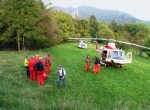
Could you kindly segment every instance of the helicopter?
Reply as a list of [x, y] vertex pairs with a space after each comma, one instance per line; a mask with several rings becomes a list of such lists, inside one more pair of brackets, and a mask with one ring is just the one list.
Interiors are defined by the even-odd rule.
[[111, 42], [110, 42], [106, 45], [102, 46], [99, 48], [98, 49], [98, 44], [96, 40], [96, 51], [101, 54], [101, 61], [100, 63], [105, 65], [104, 68], [106, 68], [106, 66], [114, 65], [119, 66], [122, 68], [123, 65], [128, 63], [132, 63], [132, 52], [128, 52], [125, 57], [125, 52], [121, 49], [116, 48], [115, 43]]
[[85, 41], [83, 40], [78, 40], [78, 47], [83, 49], [87, 48], [87, 44], [83, 42]]

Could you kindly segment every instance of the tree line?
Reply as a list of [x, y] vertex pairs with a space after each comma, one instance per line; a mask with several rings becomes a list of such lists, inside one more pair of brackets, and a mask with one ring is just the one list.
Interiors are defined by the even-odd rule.
[[79, 17], [74, 18], [70, 15], [61, 11], [56, 11], [54, 7], [47, 8], [41, 0], [0, 0], [0, 50], [19, 50], [17, 51], [26, 50], [35, 50], [44, 48], [51, 47], [60, 43], [67, 41], [68, 38], [107, 38], [125, 41], [134, 43], [145, 46], [150, 47], [150, 27], [146, 24], [142, 22], [138, 23], [127, 22], [122, 25], [123, 24], [118, 24], [114, 21], [113, 21], [109, 24], [103, 21], [102, 22], [98, 22], [95, 16], [91, 14], [91, 15], [88, 19], [82, 18], [77, 18]]

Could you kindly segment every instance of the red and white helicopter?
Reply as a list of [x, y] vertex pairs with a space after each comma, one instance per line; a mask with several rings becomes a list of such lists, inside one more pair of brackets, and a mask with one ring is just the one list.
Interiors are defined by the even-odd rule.
[[150, 48], [143, 46], [127, 42], [120, 41], [111, 39], [100, 38], [97, 40], [105, 40], [112, 41], [110, 42], [106, 45], [102, 46], [99, 48], [98, 49], [98, 44], [96, 40], [96, 51], [100, 53], [101, 53], [101, 60], [103, 65], [103, 62], [106, 66], [111, 65], [116, 65], [121, 67], [125, 64], [130, 63], [132, 63], [132, 52], [128, 52], [125, 57], [125, 52], [121, 49], [116, 48], [115, 43], [112, 42], [117, 42], [126, 44], [142, 48], [150, 50]]
[[121, 67], [125, 64], [130, 63], [132, 63], [132, 52], [128, 52], [125, 57], [125, 52], [123, 50], [119, 49], [116, 48], [115, 43], [111, 43], [110, 41], [107, 45], [102, 46], [99, 48], [98, 49], [98, 44], [96, 40], [96, 51], [100, 53], [101, 55], [101, 61], [100, 63], [105, 65], [105, 67], [109, 65], [116, 65]]

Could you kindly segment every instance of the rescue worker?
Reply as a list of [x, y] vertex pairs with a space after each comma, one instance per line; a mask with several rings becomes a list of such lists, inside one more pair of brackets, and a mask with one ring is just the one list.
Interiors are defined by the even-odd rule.
[[46, 59], [46, 74], [49, 74], [50, 72], [50, 67], [52, 66], [50, 54], [47, 54]]
[[30, 78], [30, 72], [28, 67], [29, 63], [29, 56], [26, 56], [25, 61], [24, 59], [24, 64], [26, 72], [27, 77]]
[[97, 74], [96, 73], [100, 74], [100, 59], [96, 57], [95, 58], [95, 72], [93, 73]]
[[34, 66], [35, 69], [37, 73], [38, 77], [38, 85], [44, 85], [44, 76], [43, 78], [44, 70], [44, 64], [43, 66], [42, 62], [40, 58], [39, 60]]
[[94, 64], [92, 68], [92, 72], [95, 73], [96, 71], [96, 66], [95, 61], [96, 63], [96, 56], [94, 59]]
[[87, 55], [87, 58], [85, 60], [86, 64], [84, 70], [87, 71], [89, 70], [90, 66], [90, 62], [91, 60], [89, 55]]
[[[34, 60], [35, 60], [35, 64], [36, 63], [39, 61], [39, 57], [36, 53]], [[37, 78], [37, 72], [35, 70], [35, 74]]]
[[45, 70], [46, 74], [49, 74], [50, 70], [50, 65], [47, 59], [45, 59]]
[[46, 58], [49, 62], [51, 59], [50, 54], [47, 54]]
[[37, 54], [36, 54], [34, 59], [36, 63], [39, 61], [39, 58]]
[[28, 65], [30, 73], [30, 80], [32, 81], [36, 81], [36, 72], [34, 68], [34, 66], [36, 63], [35, 58], [34, 60], [34, 55], [31, 59], [30, 61], [29, 59], [29, 65]]

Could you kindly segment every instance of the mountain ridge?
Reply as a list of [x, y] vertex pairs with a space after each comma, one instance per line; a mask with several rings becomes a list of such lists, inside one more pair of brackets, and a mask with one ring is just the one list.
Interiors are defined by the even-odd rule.
[[84, 6], [80, 6], [76, 8], [69, 7], [65, 8], [57, 6], [55, 8], [56, 10], [65, 12], [71, 15], [73, 15], [73, 13], [78, 15], [79, 18], [88, 18], [92, 15], [94, 15], [99, 22], [101, 21], [105, 21], [106, 23], [110, 23], [114, 20], [119, 24], [124, 24], [126, 22], [134, 22], [132, 23], [142, 22], [147, 23], [150, 27], [150, 21], [145, 20], [141, 20], [137, 18], [136, 18], [130, 14], [128, 14], [128, 13], [116, 10], [103, 9], [99, 9], [91, 6], [87, 6], [83, 5]]

